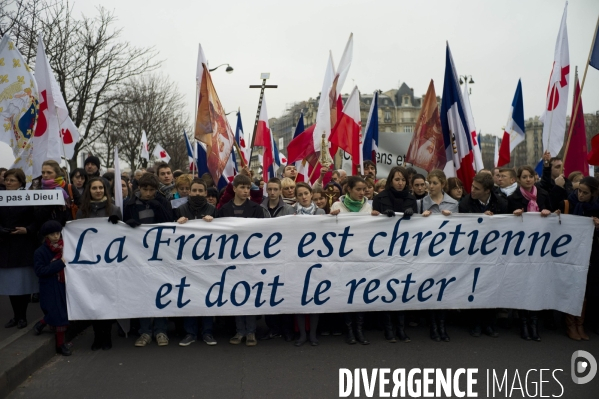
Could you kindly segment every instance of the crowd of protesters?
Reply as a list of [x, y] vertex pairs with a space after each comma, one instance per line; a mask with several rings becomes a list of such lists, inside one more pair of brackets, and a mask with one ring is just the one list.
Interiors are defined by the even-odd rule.
[[[228, 343], [255, 346], [259, 340], [282, 338], [299, 346], [308, 342], [315, 347], [319, 344], [318, 335], [344, 335], [348, 344], [369, 344], [365, 330], [382, 329], [385, 340], [391, 342], [411, 342], [405, 327], [427, 323], [432, 341], [451, 341], [446, 320], [453, 318], [468, 324], [470, 335], [498, 338], [497, 324], [518, 321], [521, 339], [541, 342], [539, 320], [549, 329], [559, 328], [560, 321], [568, 337], [574, 340], [589, 340], [585, 325], [599, 335], [599, 180], [576, 171], [564, 177], [561, 159], [544, 153], [543, 174], [539, 177], [531, 166], [480, 171], [474, 178], [468, 194], [459, 178], [447, 178], [442, 170], [431, 170], [426, 177], [410, 167], [393, 167], [387, 177], [377, 180], [376, 164], [366, 161], [363, 176], [348, 176], [344, 170], [333, 171], [327, 182], [325, 169], [314, 185], [297, 181], [297, 169], [290, 165], [281, 170], [281, 176], [264, 183], [245, 168], [225, 187], [219, 191], [209, 173], [198, 178], [178, 170], [174, 172], [167, 163], [157, 163], [152, 168], [136, 170], [131, 177], [126, 172], [119, 177], [109, 170], [102, 175], [99, 158], [90, 155], [85, 161], [84, 167], [72, 170], [67, 181], [65, 171], [54, 161], [44, 161], [41, 177], [32, 182], [30, 189], [60, 190], [65, 200], [65, 206], [0, 206], [0, 295], [9, 296], [14, 315], [3, 327], [21, 329], [27, 327], [27, 305], [38, 300], [45, 316], [34, 324], [33, 331], [39, 335], [47, 326], [55, 332], [57, 353], [71, 355], [71, 344], [65, 342], [65, 332], [69, 324], [66, 305], [62, 229], [69, 220], [103, 218], [115, 224], [121, 221], [133, 228], [145, 224], [176, 222], [182, 224], [192, 220], [210, 221], [222, 217], [269, 218], [293, 215], [334, 215], [353, 212], [366, 215], [394, 217], [398, 213], [409, 219], [413, 214], [450, 216], [459, 212], [490, 215], [509, 214], [519, 216], [524, 212], [538, 212], [542, 218], [554, 212], [592, 218], [596, 228], [592, 246], [585, 298], [581, 316], [514, 309], [495, 309], [362, 312], [339, 314], [266, 315], [264, 320], [268, 329], [261, 337], [256, 336], [256, 316], [174, 318], [177, 330], [183, 337], [179, 342], [179, 346], [187, 346], [199, 339], [210, 345], [218, 344], [213, 334], [215, 323], [236, 331]], [[117, 327], [119, 337], [129, 333], [137, 336], [134, 346], [143, 347], [155, 340], [158, 346], [169, 345], [168, 319], [155, 317], [132, 320], [130, 332]], [[112, 348], [113, 320], [92, 321], [94, 336], [92, 350]], [[22, 170], [1, 168], [0, 173], [0, 190], [26, 190], [27, 182]], [[123, 210], [114, 204], [115, 190], [122, 190]]]

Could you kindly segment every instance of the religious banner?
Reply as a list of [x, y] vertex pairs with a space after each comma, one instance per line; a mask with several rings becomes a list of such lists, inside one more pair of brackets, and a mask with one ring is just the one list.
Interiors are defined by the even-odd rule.
[[58, 205], [64, 205], [65, 201], [62, 188], [55, 190], [6, 190], [0, 191], [0, 206], [35, 206]]
[[290, 216], [261, 220], [234, 218], [140, 226], [132, 228], [123, 223], [115, 225], [98, 218], [69, 222], [63, 231], [68, 310], [70, 320], [176, 316], [245, 315], [437, 309], [504, 308], [537, 310], [552, 309], [575, 315], [580, 314], [584, 297], [594, 226], [590, 218], [566, 215], [543, 218], [537, 213], [525, 213], [522, 218], [509, 215], [485, 216], [481, 215], [415, 216], [406, 221], [399, 213], [396, 217], [362, 215], [318, 216]]

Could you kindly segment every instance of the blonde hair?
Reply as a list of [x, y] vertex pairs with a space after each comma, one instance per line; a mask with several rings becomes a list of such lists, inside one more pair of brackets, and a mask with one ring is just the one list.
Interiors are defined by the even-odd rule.
[[286, 178], [281, 179], [281, 184], [282, 188], [286, 188], [292, 186], [296, 185], [295, 184], [294, 180], [290, 178], [286, 177]]
[[447, 183], [447, 179], [445, 174], [442, 170], [436, 169], [435, 169], [428, 173], [427, 179], [428, 183], [432, 177], [437, 177], [441, 184], [441, 186], [445, 188]]
[[192, 180], [191, 176], [187, 174], [183, 174], [178, 177], [175, 182], [175, 188], [177, 188], [186, 183], [191, 187]]

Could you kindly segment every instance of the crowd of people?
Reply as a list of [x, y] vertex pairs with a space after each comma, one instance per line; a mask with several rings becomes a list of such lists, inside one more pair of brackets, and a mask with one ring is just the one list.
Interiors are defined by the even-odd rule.
[[[211, 221], [222, 217], [267, 218], [294, 215], [336, 215], [340, 213], [362, 213], [366, 215], [394, 217], [399, 212], [407, 219], [416, 213], [426, 217], [432, 214], [447, 216], [458, 213], [470, 213], [490, 215], [511, 214], [518, 216], [525, 212], [538, 212], [542, 218], [554, 212], [592, 218], [595, 226], [584, 304], [581, 316], [559, 315], [553, 311], [539, 311], [496, 309], [410, 311], [328, 314], [266, 315], [265, 320], [268, 331], [256, 337], [256, 316], [202, 317], [200, 330], [198, 317], [175, 318], [175, 324], [183, 337], [178, 344], [186, 347], [200, 338], [209, 345], [217, 345], [213, 332], [215, 321], [233, 330], [233, 318], [235, 334], [228, 343], [255, 346], [259, 341], [282, 337], [298, 346], [308, 343], [318, 346], [318, 335], [344, 335], [348, 344], [370, 344], [364, 331], [371, 327], [381, 329], [387, 342], [411, 342], [405, 328], [427, 322], [432, 341], [450, 341], [446, 320], [452, 316], [468, 324], [472, 337], [486, 336], [499, 337], [497, 323], [518, 320], [521, 339], [541, 342], [539, 320], [543, 320], [546, 328], [558, 328], [556, 320], [562, 320], [568, 337], [577, 341], [590, 339], [585, 330], [585, 324], [599, 334], [599, 235], [599, 180], [577, 171], [564, 177], [561, 159], [545, 152], [543, 173], [539, 177], [531, 166], [482, 170], [474, 177], [469, 195], [458, 178], [447, 178], [442, 170], [431, 170], [426, 177], [410, 167], [394, 166], [386, 178], [377, 180], [376, 163], [365, 161], [363, 176], [348, 176], [344, 170], [333, 171], [328, 182], [326, 169], [313, 185], [297, 181], [297, 170], [292, 164], [281, 170], [281, 176], [265, 182], [253, 177], [253, 172], [246, 167], [220, 192], [210, 174], [195, 177], [163, 163], [117, 176], [110, 170], [100, 176], [101, 165], [98, 157], [89, 156], [82, 167], [67, 173], [57, 162], [50, 160], [43, 163], [41, 177], [32, 182], [30, 189], [61, 190], [66, 205], [36, 206], [2, 206], [0, 212], [0, 294], [9, 296], [14, 315], [3, 327], [21, 329], [27, 327], [27, 305], [38, 300], [45, 316], [34, 324], [33, 331], [39, 335], [48, 326], [55, 332], [57, 353], [71, 355], [71, 344], [65, 341], [65, 332], [69, 324], [66, 305], [62, 229], [67, 221], [89, 218], [105, 218], [115, 224], [121, 221], [133, 228], [145, 224], [175, 222], [183, 224], [191, 220]], [[131, 330], [126, 332], [118, 325], [118, 335], [128, 333], [138, 335], [134, 346], [143, 347], [155, 340], [158, 346], [169, 345], [167, 317], [131, 319]], [[93, 320], [93, 350], [112, 348], [113, 320]], [[0, 169], [0, 190], [25, 190], [27, 185], [24, 172], [18, 169]], [[122, 190], [123, 210], [114, 204], [115, 190]]]

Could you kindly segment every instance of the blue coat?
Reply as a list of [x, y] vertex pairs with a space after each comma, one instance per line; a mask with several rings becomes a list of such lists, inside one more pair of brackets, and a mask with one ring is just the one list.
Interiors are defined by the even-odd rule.
[[52, 261], [54, 254], [45, 243], [34, 252], [34, 269], [36, 274], [39, 278], [40, 292], [40, 305], [45, 315], [45, 321], [52, 326], [65, 326], [69, 324], [67, 310], [65, 284], [58, 281], [58, 273], [66, 267], [62, 260]]

